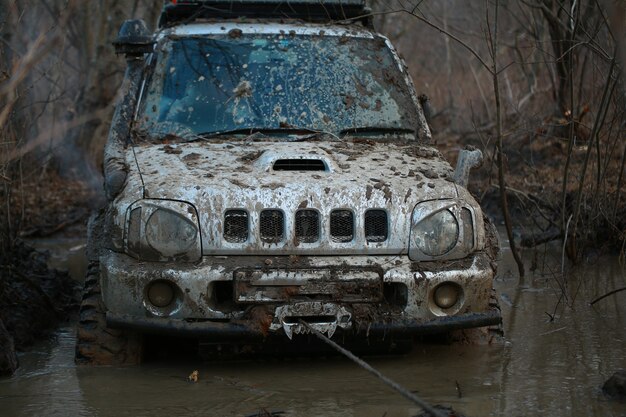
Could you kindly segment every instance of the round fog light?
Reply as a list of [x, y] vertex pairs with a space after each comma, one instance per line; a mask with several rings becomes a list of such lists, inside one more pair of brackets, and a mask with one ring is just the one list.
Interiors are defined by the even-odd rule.
[[445, 283], [440, 285], [435, 289], [434, 296], [434, 300], [437, 306], [443, 309], [448, 309], [454, 306], [458, 302], [460, 295], [461, 290], [458, 284], [452, 283]]
[[148, 301], [154, 306], [159, 308], [163, 308], [169, 306], [173, 302], [175, 295], [174, 289], [171, 283], [164, 281], [156, 281], [149, 286], [147, 293]]

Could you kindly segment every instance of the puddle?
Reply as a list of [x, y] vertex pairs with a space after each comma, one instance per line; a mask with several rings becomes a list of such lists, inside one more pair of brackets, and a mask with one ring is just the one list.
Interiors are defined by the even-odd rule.
[[67, 270], [70, 275], [74, 280], [82, 282], [87, 268], [87, 259], [85, 254], [86, 246], [86, 239], [81, 237], [79, 238], [50, 238], [30, 239], [26, 242], [41, 251], [47, 251], [50, 256], [48, 262], [49, 267], [57, 269]]

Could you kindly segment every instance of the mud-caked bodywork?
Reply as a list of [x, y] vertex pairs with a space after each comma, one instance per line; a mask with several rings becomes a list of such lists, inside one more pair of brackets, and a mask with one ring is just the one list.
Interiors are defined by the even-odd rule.
[[176, 25], [156, 33], [151, 53], [130, 56], [124, 99], [118, 107], [105, 157], [105, 174], [110, 202], [102, 221], [98, 255], [101, 294], [108, 326], [139, 331], [194, 335], [220, 343], [296, 336], [313, 328], [335, 337], [409, 335], [498, 324], [500, 315], [490, 308], [497, 242], [476, 201], [463, 186], [468, 167], [453, 169], [430, 144], [430, 132], [406, 69], [386, 39], [365, 26], [262, 20], [253, 22], [199, 22]]

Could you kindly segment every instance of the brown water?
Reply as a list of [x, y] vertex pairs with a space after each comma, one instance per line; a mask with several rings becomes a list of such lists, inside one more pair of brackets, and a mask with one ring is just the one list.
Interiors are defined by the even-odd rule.
[[[593, 260], [589, 265], [568, 272], [567, 279], [562, 279], [560, 256], [529, 258], [528, 267], [535, 263], [537, 267], [521, 284], [516, 277], [510, 257], [505, 253], [496, 285], [501, 299], [507, 343], [503, 346], [419, 345], [410, 355], [368, 358], [368, 362], [390, 377], [430, 402], [449, 405], [470, 416], [626, 416], [626, 404], [607, 401], [600, 392], [600, 386], [618, 368], [626, 369], [626, 291], [589, 306], [589, 301], [609, 291], [626, 285], [626, 270], [615, 258]], [[74, 329], [69, 326], [59, 330], [55, 339], [37, 346], [32, 351], [20, 355], [21, 367], [13, 377], [0, 379], [0, 416], [249, 416], [263, 411], [283, 411], [285, 416], [374, 417], [415, 416], [420, 410], [352, 363], [341, 358], [274, 361], [247, 361], [204, 364], [194, 359], [178, 357], [129, 368], [78, 368], [73, 364]], [[195, 369], [199, 370], [199, 383], [188, 383], [185, 378]]]

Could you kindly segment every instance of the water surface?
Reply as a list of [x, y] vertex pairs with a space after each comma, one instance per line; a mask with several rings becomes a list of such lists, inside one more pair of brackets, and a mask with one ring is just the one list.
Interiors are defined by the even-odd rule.
[[[528, 255], [528, 268], [535, 267], [523, 281], [519, 282], [509, 255], [504, 254], [496, 284], [504, 317], [506, 343], [496, 346], [446, 345], [419, 345], [409, 355], [367, 358], [369, 363], [429, 402], [448, 405], [471, 416], [626, 416], [626, 404], [608, 401], [600, 392], [601, 385], [617, 369], [626, 369], [626, 291], [613, 295], [590, 307], [589, 302], [602, 294], [626, 285], [626, 269], [614, 258], [595, 259], [588, 265], [566, 271], [567, 278], [563, 278], [559, 253]], [[419, 414], [419, 409], [350, 361], [340, 358], [240, 361], [205, 363], [192, 357], [176, 357], [127, 368], [77, 368], [73, 361], [75, 339], [73, 326], [69, 324], [59, 330], [53, 340], [41, 343], [20, 356], [21, 367], [13, 377], [0, 379], [0, 416], [247, 416], [266, 411], [282, 411], [284, 416], [373, 417], [407, 417]], [[199, 383], [187, 383], [186, 378], [194, 369], [199, 371]]]

